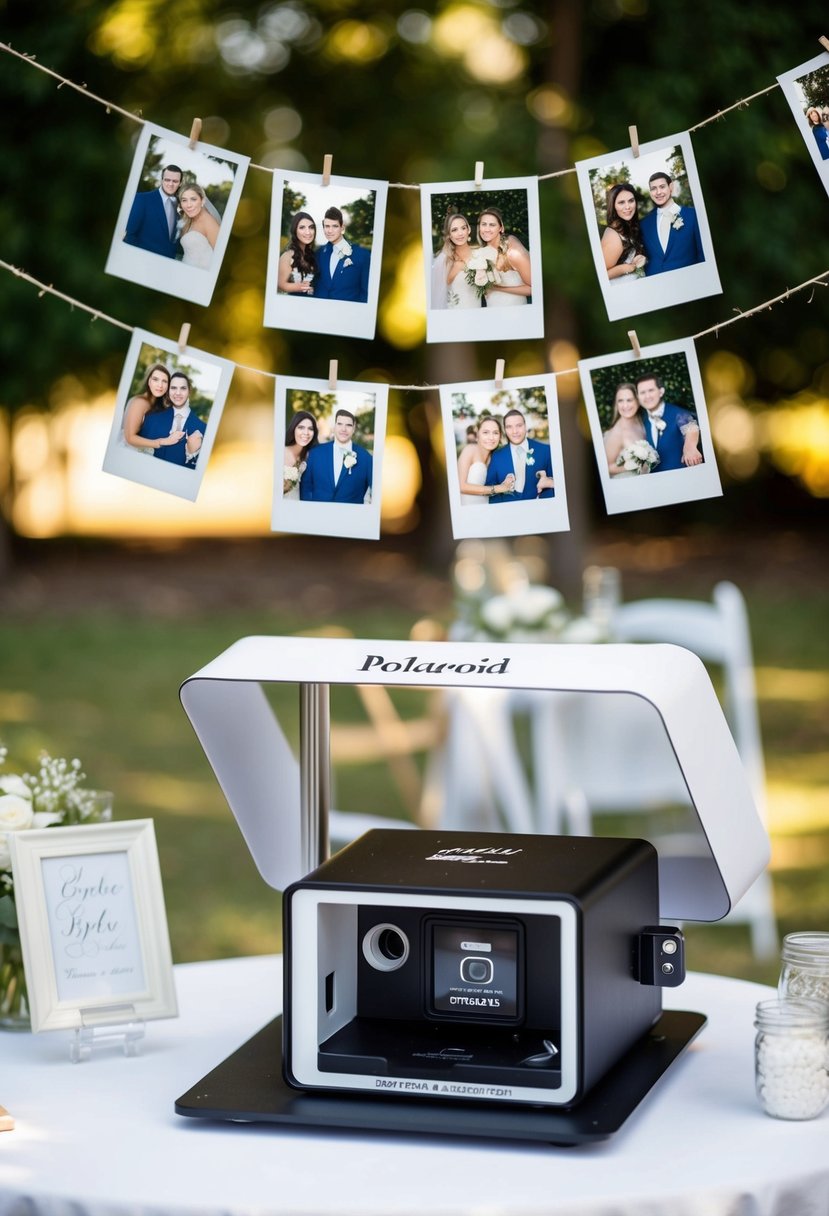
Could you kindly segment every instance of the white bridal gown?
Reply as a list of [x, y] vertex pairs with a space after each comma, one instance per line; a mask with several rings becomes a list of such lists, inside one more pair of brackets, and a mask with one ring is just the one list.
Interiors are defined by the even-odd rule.
[[[493, 289], [487, 293], [486, 300], [487, 308], [518, 305], [526, 305], [529, 297], [513, 293], [503, 292]], [[520, 286], [524, 282], [519, 272], [513, 268], [501, 273], [502, 285], [507, 286]]]
[[283, 493], [283, 500], [300, 500], [300, 482], [306, 468], [306, 461], [301, 461], [298, 466], [299, 478], [288, 491]]
[[[475, 485], [483, 487], [486, 483], [488, 466], [482, 462], [476, 461], [471, 465], [466, 478], [468, 484]], [[487, 496], [482, 496], [465, 494], [460, 495], [462, 505], [480, 505], [487, 504]]]
[[199, 232], [190, 231], [181, 236], [180, 241], [183, 252], [182, 264], [205, 269], [210, 267], [213, 253], [213, 249], [205, 236]]
[[447, 266], [445, 255], [441, 252], [434, 260], [431, 281], [432, 287], [431, 308], [436, 309], [472, 308], [481, 309], [481, 301], [475, 288], [467, 282], [465, 271], [461, 269], [449, 285], [446, 278]]

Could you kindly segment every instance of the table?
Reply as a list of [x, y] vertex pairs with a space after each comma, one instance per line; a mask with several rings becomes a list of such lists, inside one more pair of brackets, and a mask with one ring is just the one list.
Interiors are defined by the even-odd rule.
[[0, 1216], [149, 1216], [154, 1213], [229, 1216], [278, 1213], [355, 1216], [658, 1216], [765, 1216], [829, 1212], [829, 1111], [813, 1122], [790, 1123], [769, 1119], [757, 1106], [753, 1086], [753, 1012], [756, 1001], [772, 994], [760, 985], [692, 973], [681, 988], [665, 991], [665, 1007], [702, 1010], [710, 1023], [613, 1140], [577, 1148], [373, 1134], [217, 1124], [175, 1115], [173, 1101], [280, 1011], [282, 960], [273, 956], [176, 966], [175, 973], [181, 1013], [178, 1019], [148, 1024], [142, 1055], [131, 1059], [106, 1046], [78, 1066], [68, 1062], [68, 1034], [24, 1035], [0, 1032], [0, 1100], [18, 1121], [15, 1131], [0, 1134]]

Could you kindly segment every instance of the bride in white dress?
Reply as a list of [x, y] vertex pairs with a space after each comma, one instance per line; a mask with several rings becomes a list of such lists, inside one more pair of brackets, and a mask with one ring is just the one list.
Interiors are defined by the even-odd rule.
[[480, 214], [478, 222], [478, 239], [483, 247], [489, 247], [497, 251], [495, 266], [501, 277], [499, 286], [490, 288], [485, 296], [486, 308], [526, 304], [531, 293], [531, 269], [529, 253], [517, 237], [506, 234], [502, 213], [496, 208], [489, 208]]
[[433, 262], [431, 280], [431, 308], [436, 309], [481, 308], [481, 300], [475, 287], [467, 282], [465, 270], [475, 247], [469, 244], [472, 231], [469, 221], [461, 213], [450, 213], [445, 220], [443, 231], [443, 245]]
[[482, 419], [478, 426], [477, 439], [476, 443], [467, 443], [461, 452], [458, 461], [458, 474], [461, 504], [465, 506], [474, 505], [484, 505], [487, 499], [496, 494], [509, 492], [513, 487], [515, 478], [511, 473], [503, 482], [493, 486], [486, 486], [487, 471], [492, 454], [503, 442], [504, 436], [499, 419], [493, 416], [489, 416]]
[[300, 410], [293, 417], [286, 431], [283, 464], [283, 498], [287, 500], [300, 500], [300, 482], [306, 468], [307, 454], [319, 441], [319, 432], [316, 418], [308, 411]]
[[617, 459], [623, 450], [630, 448], [633, 444], [646, 441], [646, 432], [634, 383], [623, 383], [618, 385], [615, 394], [610, 428], [603, 435], [603, 441], [608, 464], [608, 474], [616, 479], [650, 472], [646, 463], [638, 471], [628, 470], [617, 464]]
[[205, 269], [210, 267], [214, 248], [219, 232], [219, 224], [207, 209], [205, 191], [197, 184], [192, 184], [181, 191], [179, 202], [185, 218], [179, 239], [183, 251], [182, 264]]

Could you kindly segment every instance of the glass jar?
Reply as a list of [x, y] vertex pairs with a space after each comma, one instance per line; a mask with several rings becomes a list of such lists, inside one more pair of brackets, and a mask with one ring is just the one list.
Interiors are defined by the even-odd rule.
[[821, 1001], [829, 1008], [829, 932], [795, 932], [787, 935], [784, 939], [781, 954], [782, 966], [778, 987], [778, 994], [781, 999], [813, 999]]
[[761, 1002], [756, 1006], [755, 1079], [757, 1096], [764, 1112], [773, 1117], [790, 1120], [804, 1120], [817, 1117], [829, 1102], [829, 1006], [816, 1001], [777, 998]]

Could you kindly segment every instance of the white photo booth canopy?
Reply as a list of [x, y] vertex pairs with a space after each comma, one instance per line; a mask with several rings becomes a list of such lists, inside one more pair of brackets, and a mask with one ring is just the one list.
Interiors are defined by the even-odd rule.
[[[650, 703], [661, 722], [683, 777], [698, 823], [698, 840], [692, 855], [660, 855], [660, 915], [665, 919], [712, 921], [725, 916], [767, 865], [769, 841], [754, 806], [740, 758], [706, 670], [693, 653], [673, 645], [573, 645], [378, 641], [285, 637], [250, 637], [240, 640], [184, 683], [180, 697], [263, 879], [275, 889], [282, 889], [312, 870], [327, 854], [329, 743], [328, 687], [334, 685], [381, 685], [446, 689], [469, 688], [516, 690], [526, 693], [631, 694]], [[300, 755], [296, 757], [262, 687], [268, 684], [299, 685]], [[647, 766], [649, 739], [641, 739], [641, 763]], [[602, 764], [602, 741], [596, 739], [596, 764]]]

